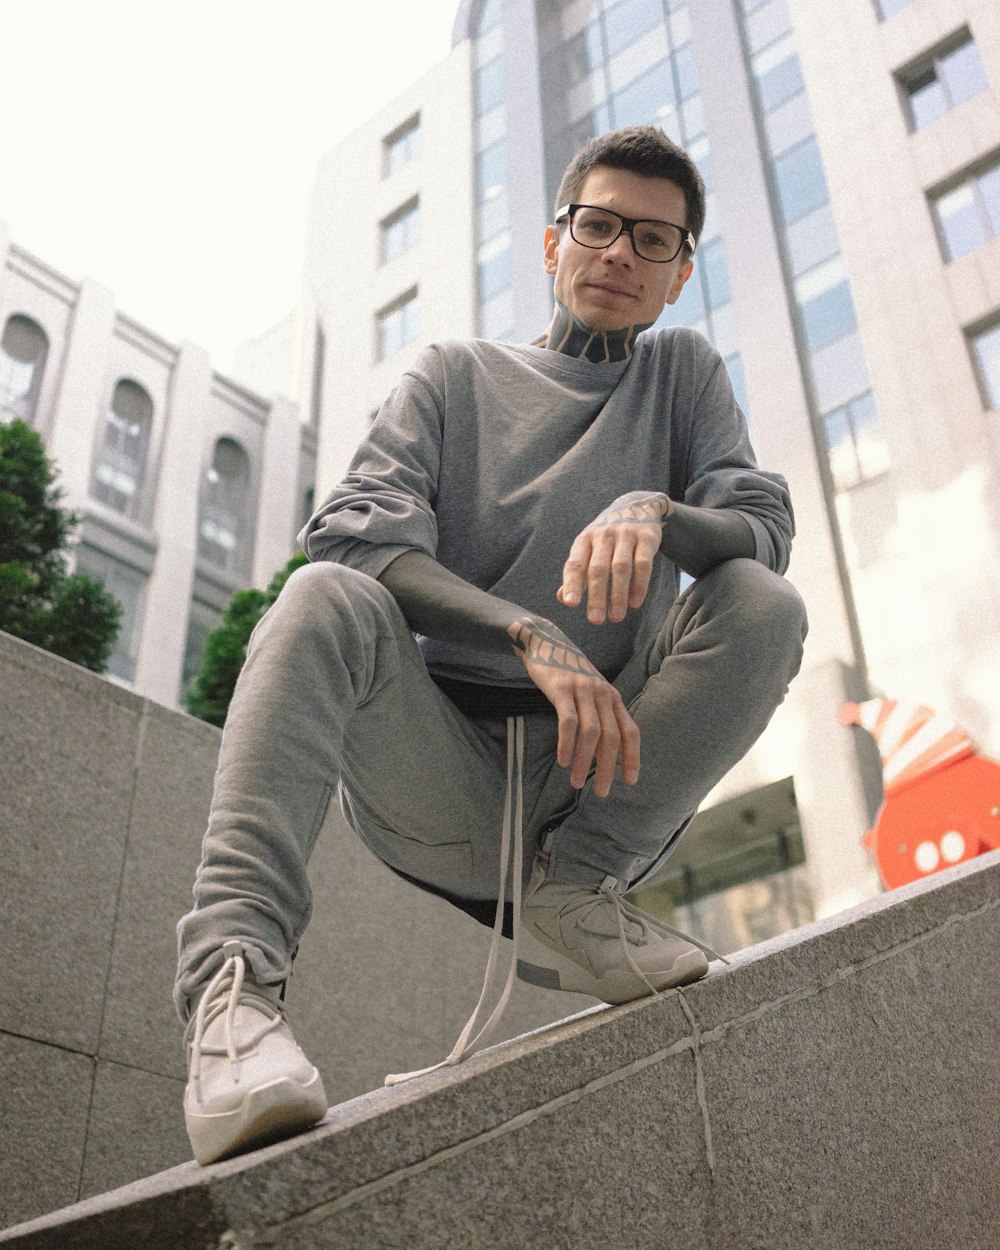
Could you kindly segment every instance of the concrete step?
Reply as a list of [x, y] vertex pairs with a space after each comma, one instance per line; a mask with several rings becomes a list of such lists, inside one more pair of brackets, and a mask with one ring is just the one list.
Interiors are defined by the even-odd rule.
[[867, 1245], [884, 1250], [996, 1250], [1000, 1220], [1000, 976], [1000, 852], [994, 852], [828, 920], [740, 953], [696, 985], [624, 1007], [591, 1010], [488, 1050], [455, 1068], [344, 1102], [308, 1135], [209, 1168], [187, 1164], [0, 1233], [0, 1243], [25, 1250], [258, 1250], [447, 1248], [505, 1250], [563, 1247], [642, 1250], [850, 1250]]

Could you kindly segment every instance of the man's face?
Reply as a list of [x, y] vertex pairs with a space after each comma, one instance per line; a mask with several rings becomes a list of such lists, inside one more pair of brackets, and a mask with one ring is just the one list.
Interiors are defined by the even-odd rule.
[[[657, 263], [638, 257], [627, 232], [623, 232], [608, 249], [598, 250], [577, 244], [566, 223], [558, 229], [550, 225], [545, 231], [545, 272], [555, 275], [555, 295], [576, 319], [593, 331], [612, 331], [655, 322], [665, 305], [675, 303], [693, 268], [684, 248], [672, 262]], [[686, 200], [680, 187], [670, 180], [645, 176], [604, 166], [595, 166], [586, 177], [575, 202], [607, 208], [629, 218], [665, 221], [686, 226]]]

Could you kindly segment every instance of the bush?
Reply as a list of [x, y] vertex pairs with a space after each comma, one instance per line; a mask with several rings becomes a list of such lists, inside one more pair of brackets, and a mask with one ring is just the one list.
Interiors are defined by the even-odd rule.
[[291, 573], [306, 562], [307, 557], [299, 552], [274, 577], [265, 591], [250, 589], [238, 591], [232, 596], [223, 616], [222, 624], [207, 636], [199, 670], [184, 696], [185, 707], [189, 713], [219, 727], [224, 724], [238, 676], [245, 660], [247, 645], [254, 628], [265, 612], [275, 601]]
[[81, 574], [68, 575], [66, 550], [79, 519], [58, 507], [63, 494], [55, 485], [56, 474], [39, 435], [20, 419], [0, 426], [0, 629], [96, 672], [104, 672], [116, 640], [122, 613], [121, 605], [97, 581]]

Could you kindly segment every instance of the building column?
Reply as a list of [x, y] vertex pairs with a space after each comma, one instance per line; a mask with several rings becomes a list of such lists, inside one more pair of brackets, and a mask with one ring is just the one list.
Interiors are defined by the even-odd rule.
[[256, 586], [265, 587], [277, 571], [283, 567], [295, 550], [295, 535], [300, 508], [297, 496], [301, 439], [297, 406], [285, 398], [276, 395], [271, 402], [263, 443], [254, 551], [253, 581]]
[[53, 406], [55, 418], [48, 442], [48, 451], [58, 470], [58, 483], [64, 492], [64, 506], [74, 510], [82, 510], [89, 495], [91, 470], [97, 441], [104, 424], [107, 387], [108, 353], [114, 330], [116, 312], [113, 293], [93, 280], [86, 277], [81, 284], [68, 335], [61, 375]]
[[153, 523], [158, 542], [156, 562], [147, 587], [142, 642], [135, 682], [136, 691], [169, 707], [177, 707], [197, 555], [198, 502], [206, 455], [204, 420], [213, 375], [208, 353], [187, 341], [181, 345], [171, 379], [170, 398], [160, 455]]

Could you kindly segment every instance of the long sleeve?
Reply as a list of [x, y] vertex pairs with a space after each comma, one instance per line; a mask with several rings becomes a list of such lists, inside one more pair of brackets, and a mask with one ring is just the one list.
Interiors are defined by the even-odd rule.
[[377, 578], [402, 552], [417, 549], [433, 557], [437, 548], [438, 534], [435, 510], [442, 442], [442, 414], [439, 400], [426, 380], [407, 372], [384, 404], [370, 431], [353, 458], [347, 474], [312, 517], [298, 538], [310, 559], [339, 562]]

